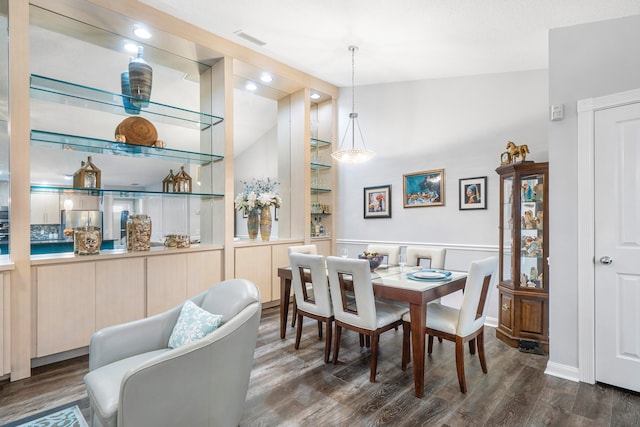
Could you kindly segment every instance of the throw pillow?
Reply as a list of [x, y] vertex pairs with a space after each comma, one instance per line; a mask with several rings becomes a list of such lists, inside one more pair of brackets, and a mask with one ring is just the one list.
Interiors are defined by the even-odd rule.
[[168, 346], [171, 348], [176, 348], [193, 342], [199, 340], [215, 330], [220, 324], [223, 316], [210, 313], [199, 307], [191, 301], [187, 300], [182, 307], [181, 312], [175, 326], [169, 339]]

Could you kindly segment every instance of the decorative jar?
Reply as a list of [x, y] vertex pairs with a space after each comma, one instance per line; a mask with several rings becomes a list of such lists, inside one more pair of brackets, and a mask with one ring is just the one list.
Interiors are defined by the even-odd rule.
[[143, 251], [150, 251], [150, 245], [152, 226], [151, 218], [147, 215], [130, 215], [127, 220], [126, 230], [127, 234], [127, 250], [132, 252]]

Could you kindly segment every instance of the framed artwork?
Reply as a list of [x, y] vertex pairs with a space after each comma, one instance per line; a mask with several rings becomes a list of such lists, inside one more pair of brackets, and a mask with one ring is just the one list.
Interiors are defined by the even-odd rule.
[[444, 169], [433, 170], [420, 172], [403, 175], [403, 196], [405, 208], [416, 207], [439, 206], [444, 206], [445, 202], [445, 184]]
[[481, 177], [459, 179], [459, 209], [462, 210], [486, 209], [487, 205], [486, 203], [487, 193], [487, 176]]
[[377, 218], [391, 218], [391, 185], [383, 185], [385, 186], [368, 187], [364, 188], [364, 219]]

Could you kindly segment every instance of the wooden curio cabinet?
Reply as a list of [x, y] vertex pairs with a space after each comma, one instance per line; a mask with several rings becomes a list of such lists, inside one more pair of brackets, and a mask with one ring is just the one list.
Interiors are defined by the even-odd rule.
[[549, 289], [548, 258], [548, 163], [523, 162], [499, 167], [495, 170], [500, 176], [500, 280], [498, 285], [499, 297], [499, 320], [495, 335], [510, 346], [530, 350], [539, 348], [548, 353], [548, 293]]

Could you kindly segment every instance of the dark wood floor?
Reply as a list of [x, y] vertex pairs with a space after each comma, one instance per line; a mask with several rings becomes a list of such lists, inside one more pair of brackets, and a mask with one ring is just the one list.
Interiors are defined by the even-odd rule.
[[[487, 328], [486, 351], [489, 371], [486, 375], [481, 372], [478, 359], [467, 353], [466, 363], [468, 394], [460, 393], [457, 382], [452, 342], [435, 343], [433, 355], [427, 357], [425, 369], [425, 398], [414, 397], [412, 371], [401, 372], [400, 361], [402, 330], [382, 334], [376, 384], [369, 383], [369, 350], [358, 347], [358, 335], [345, 331], [338, 365], [323, 364], [323, 342], [318, 341], [315, 323], [305, 322], [301, 347], [297, 351], [293, 348], [294, 330], [289, 327], [286, 340], [279, 339], [278, 311], [271, 309], [263, 313], [255, 358], [242, 426], [365, 426], [382, 425], [405, 426], [617, 426], [640, 426], [640, 395], [600, 384], [592, 385], [572, 382], [544, 375], [547, 357], [519, 352], [496, 339], [493, 329]], [[86, 417], [88, 410], [88, 402], [82, 379], [88, 368], [87, 357], [77, 359], [37, 369], [31, 378], [17, 382], [0, 384], [0, 425], [27, 415], [77, 400]]]

